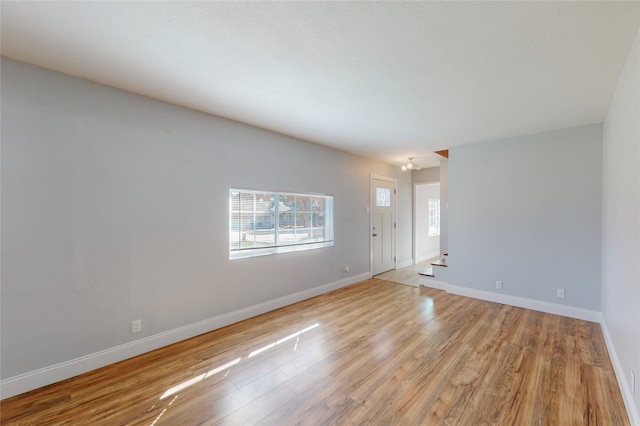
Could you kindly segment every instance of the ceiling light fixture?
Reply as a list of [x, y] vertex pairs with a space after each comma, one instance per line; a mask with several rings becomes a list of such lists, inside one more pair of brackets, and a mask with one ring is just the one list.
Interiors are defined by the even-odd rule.
[[419, 170], [418, 166], [414, 163], [413, 162], [414, 157], [409, 157], [409, 162], [405, 164], [402, 165], [401, 168], [402, 171], [411, 170]]

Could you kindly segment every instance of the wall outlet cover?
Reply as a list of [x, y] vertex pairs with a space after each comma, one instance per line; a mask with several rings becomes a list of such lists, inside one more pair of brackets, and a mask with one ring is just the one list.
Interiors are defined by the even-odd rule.
[[138, 320], [133, 320], [131, 323], [131, 333], [137, 333], [142, 331], [142, 320], [140, 319], [136, 319]]

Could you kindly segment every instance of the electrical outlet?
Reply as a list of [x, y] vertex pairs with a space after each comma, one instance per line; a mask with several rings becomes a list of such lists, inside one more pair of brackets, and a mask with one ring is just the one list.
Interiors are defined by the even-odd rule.
[[138, 333], [142, 331], [142, 320], [140, 319], [136, 319], [138, 320], [133, 320], [131, 323], [131, 333]]
[[631, 393], [634, 394], [635, 394], [636, 390], [636, 385], [635, 374], [633, 370], [631, 372]]
[[350, 267], [348, 266], [344, 266], [343, 272], [345, 273], [349, 273], [350, 269]]
[[496, 289], [498, 290], [502, 290], [503, 288], [503, 282], [501, 281], [496, 281]]
[[558, 288], [557, 291], [557, 297], [560, 298], [564, 298], [565, 296], [565, 290], [562, 288]]

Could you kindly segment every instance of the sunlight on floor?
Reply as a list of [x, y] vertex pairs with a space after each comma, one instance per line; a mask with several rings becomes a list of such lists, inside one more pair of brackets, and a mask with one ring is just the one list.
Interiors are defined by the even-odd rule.
[[426, 297], [424, 303], [424, 312], [425, 316], [429, 319], [433, 319], [434, 317], [434, 309], [435, 303], [432, 297]]
[[178, 392], [204, 379], [212, 376], [222, 371], [226, 370], [240, 362], [242, 358], [237, 358], [221, 366], [188, 380], [178, 385], [171, 388], [164, 393], [160, 398], [161, 400]]
[[[236, 365], [242, 360], [242, 356], [216, 368], [185, 381], [167, 390], [159, 399], [162, 400], [183, 390], [203, 380], [221, 372], [227, 370]], [[298, 346], [299, 337], [303, 334], [316, 328], [319, 327], [319, 322], [312, 325], [267, 345], [253, 351], [247, 356], [248, 359], [293, 339], [298, 338], [295, 343], [293, 350], [295, 352]], [[164, 414], [165, 409], [154, 422], [154, 425], [160, 417]]]
[[[154, 420], [151, 424], [150, 426], [155, 426], [157, 423], [166, 412], [168, 409], [168, 408], [164, 408], [160, 413]], [[168, 405], [168, 407], [170, 407], [175, 401], [178, 397], [178, 395], [176, 395], [173, 399]]]
[[[249, 354], [248, 359], [263, 352], [285, 342], [299, 336], [304, 333], [313, 329], [319, 326], [319, 323], [318, 323], [299, 331], [277, 341], [267, 345], [254, 351]], [[294, 352], [297, 347], [297, 343], [294, 350]]]

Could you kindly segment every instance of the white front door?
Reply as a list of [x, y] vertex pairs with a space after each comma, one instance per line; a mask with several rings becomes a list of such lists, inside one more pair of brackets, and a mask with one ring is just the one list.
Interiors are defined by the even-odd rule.
[[372, 191], [371, 198], [372, 209], [371, 234], [372, 264], [372, 275], [376, 275], [396, 268], [395, 235], [396, 187], [395, 180], [387, 180], [383, 178], [371, 178], [371, 184]]

